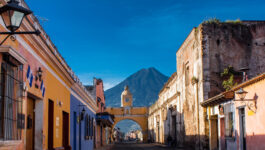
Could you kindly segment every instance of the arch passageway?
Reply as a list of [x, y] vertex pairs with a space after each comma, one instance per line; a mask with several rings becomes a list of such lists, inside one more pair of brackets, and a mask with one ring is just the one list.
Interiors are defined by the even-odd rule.
[[135, 121], [141, 127], [143, 136], [143, 142], [147, 142], [148, 134], [148, 121], [147, 123], [148, 117], [148, 111], [147, 107], [109, 107], [105, 110], [109, 113], [113, 115], [114, 115], [114, 123], [112, 126], [112, 128], [114, 128], [118, 122], [122, 121], [123, 120], [127, 120], [127, 119]]

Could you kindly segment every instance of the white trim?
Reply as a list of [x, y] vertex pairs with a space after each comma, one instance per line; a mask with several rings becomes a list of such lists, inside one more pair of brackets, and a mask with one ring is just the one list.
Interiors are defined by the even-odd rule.
[[0, 53], [7, 53], [13, 57], [22, 64], [25, 64], [27, 62], [25, 58], [10, 46], [0, 46]]

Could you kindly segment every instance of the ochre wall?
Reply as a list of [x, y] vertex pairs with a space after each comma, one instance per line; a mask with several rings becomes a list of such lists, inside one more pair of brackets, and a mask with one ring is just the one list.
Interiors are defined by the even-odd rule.
[[[46, 93], [44, 103], [44, 127], [43, 131], [45, 138], [45, 148], [47, 148], [48, 136], [48, 110], [48, 101], [51, 100], [54, 102], [54, 147], [61, 147], [62, 145], [62, 126], [63, 122], [62, 117], [62, 112], [64, 111], [68, 113], [70, 118], [70, 91], [62, 84], [49, 72], [47, 72], [46, 87]], [[56, 126], [56, 118], [59, 118], [59, 125], [57, 124]], [[62, 101], [62, 105], [60, 106], [58, 105], [58, 101]], [[70, 127], [70, 123], [69, 121], [69, 125]], [[69, 128], [69, 132], [70, 134], [70, 130]]]

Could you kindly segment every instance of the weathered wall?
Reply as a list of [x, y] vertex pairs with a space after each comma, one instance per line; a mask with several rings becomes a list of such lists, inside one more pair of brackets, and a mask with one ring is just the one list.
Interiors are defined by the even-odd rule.
[[[180, 92], [180, 110], [179, 112], [183, 114], [183, 130], [185, 137], [184, 142], [189, 145], [193, 145], [194, 147], [203, 149], [208, 147], [209, 125], [205, 119], [206, 111], [198, 105], [205, 100], [223, 91], [221, 74], [226, 67], [232, 66], [236, 72], [243, 68], [250, 68], [247, 73], [249, 78], [265, 71], [265, 26], [265, 22], [243, 22], [241, 23], [219, 23], [203, 24], [198, 27], [193, 29], [178, 51], [177, 52], [177, 62], [178, 86], [177, 90]], [[177, 117], [177, 121], [182, 119]]]
[[207, 134], [205, 131], [204, 112], [203, 108], [199, 107], [199, 103], [203, 101], [203, 85], [202, 62], [202, 44], [201, 40], [202, 36], [201, 32], [201, 28], [194, 28], [189, 35], [180, 48], [177, 53], [177, 59], [178, 89], [177, 89], [180, 93], [180, 104], [179, 113], [183, 115], [177, 115], [177, 119], [180, 123], [179, 128], [179, 132], [181, 135], [185, 135], [184, 141], [181, 141], [181, 143], [184, 142], [184, 144], [193, 146], [193, 148], [197, 147], [205, 147], [207, 144]]
[[206, 24], [202, 26], [203, 46], [203, 69], [205, 82], [204, 99], [206, 99], [216, 95], [223, 91], [221, 78], [220, 74], [223, 70], [229, 66], [233, 67], [235, 71], [239, 71], [243, 68], [249, 68], [248, 75], [250, 78], [256, 76], [256, 75], [265, 71], [264, 59], [265, 55], [265, 22], [260, 22], [246, 23], [242, 22], [242, 23], [233, 24], [229, 23], [213, 24]]

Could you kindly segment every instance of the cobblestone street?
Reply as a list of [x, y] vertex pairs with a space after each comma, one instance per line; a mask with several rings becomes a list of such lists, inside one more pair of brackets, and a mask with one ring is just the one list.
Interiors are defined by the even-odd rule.
[[106, 147], [102, 149], [99, 150], [165, 150], [163, 149], [170, 150], [183, 150], [185, 149], [177, 148], [170, 148], [164, 145], [159, 144], [155, 144], [139, 143], [121, 143], [117, 144], [117, 143], [115, 144], [110, 147]]

